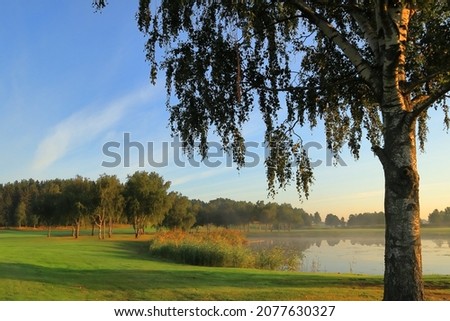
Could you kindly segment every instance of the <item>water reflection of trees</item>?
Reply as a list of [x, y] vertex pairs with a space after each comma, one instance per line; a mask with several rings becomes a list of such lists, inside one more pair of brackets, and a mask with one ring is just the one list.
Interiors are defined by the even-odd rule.
[[435, 244], [436, 244], [437, 247], [441, 248], [447, 246], [450, 248], [450, 238], [449, 240], [439, 239], [429, 239]]
[[[300, 249], [305, 250], [313, 246], [320, 248], [322, 244], [326, 244], [331, 247], [337, 246], [341, 243], [348, 242], [352, 245], [373, 246], [385, 246], [384, 238], [381, 236], [378, 237], [374, 236], [332, 236], [328, 237], [320, 236], [315, 237], [307, 236], [308, 237], [301, 236], [285, 237], [273, 236], [275, 237], [267, 236], [259, 238], [255, 236], [250, 238], [250, 243], [263, 243], [281, 246], [284, 245], [292, 247], [296, 247]], [[422, 241], [431, 241], [438, 247], [450, 247], [450, 239], [442, 238], [438, 238], [422, 237]]]
[[294, 248], [302, 252], [314, 246], [320, 248], [324, 241], [328, 246], [333, 247], [338, 245], [342, 242], [349, 241], [351, 245], [376, 246], [384, 246], [384, 239], [381, 237], [368, 237], [364, 236], [360, 237], [340, 237], [336, 236], [330, 237], [281, 237], [273, 236], [275, 237], [266, 236], [260, 238], [254, 237], [250, 238], [250, 246], [255, 248], [263, 246], [265, 247], [270, 246], [276, 246]]
[[360, 237], [356, 237], [358, 238], [354, 238], [350, 239], [350, 243], [353, 245], [375, 246], [384, 246], [384, 239], [382, 238], [372, 238]]
[[[249, 237], [249, 245], [258, 249], [277, 247], [283, 248], [286, 255], [298, 255], [300, 259], [299, 271], [316, 272], [327, 272], [327, 268], [331, 268], [333, 272], [336, 269], [341, 272], [360, 273], [374, 273], [373, 256], [369, 253], [377, 253], [381, 261], [376, 269], [377, 273], [382, 273], [382, 255], [384, 244], [384, 240], [382, 235], [365, 235], [345, 236], [335, 235], [331, 236], [305, 235], [291, 235], [287, 234], [270, 235], [268, 234], [260, 235], [254, 234]], [[422, 238], [423, 251], [434, 258], [428, 262], [438, 261], [439, 262], [449, 255], [450, 247], [450, 241], [449, 236], [443, 236], [435, 237], [426, 236]], [[348, 269], [342, 266], [348, 263]], [[437, 273], [443, 273], [438, 268]], [[353, 258], [348, 256], [353, 254]]]
[[[381, 237], [353, 236], [351, 237], [347, 236], [343, 237], [336, 236], [328, 237], [281, 237], [273, 236], [275, 237], [268, 236], [260, 237], [254, 236], [249, 239], [251, 247], [257, 248], [258, 247], [270, 247], [277, 246], [297, 250], [302, 252], [312, 247], [320, 248], [324, 241], [328, 246], [333, 247], [345, 242], [350, 242], [350, 244], [356, 246], [360, 245], [365, 246], [384, 246], [384, 239]], [[442, 238], [423, 238], [423, 240], [428, 240], [433, 242], [438, 248], [446, 247], [450, 247], [450, 239], [447, 240]]]
[[327, 244], [332, 247], [333, 246], [338, 245], [341, 241], [342, 240], [337, 238], [333, 238], [331, 239], [326, 239]]

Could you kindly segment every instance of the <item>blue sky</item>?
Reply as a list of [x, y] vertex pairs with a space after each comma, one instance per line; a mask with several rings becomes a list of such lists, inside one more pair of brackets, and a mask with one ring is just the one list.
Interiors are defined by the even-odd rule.
[[[268, 201], [263, 161], [254, 167], [237, 170], [226, 165], [225, 157], [215, 157], [210, 161], [219, 161], [223, 165], [213, 168], [204, 165], [192, 166], [185, 157], [180, 157], [186, 166], [180, 167], [175, 164], [169, 129], [167, 127], [168, 114], [164, 107], [165, 97], [164, 81], [161, 77], [156, 87], [150, 84], [144, 50], [144, 37], [137, 29], [134, 19], [138, 1], [111, 0], [109, 6], [101, 13], [94, 13], [90, 1], [52, 0], [17, 0], [4, 2], [0, 12], [2, 48], [0, 52], [0, 140], [0, 183], [29, 178], [39, 179], [68, 178], [81, 175], [95, 180], [102, 173], [115, 174], [122, 179], [137, 170], [156, 171], [172, 183], [172, 188], [190, 197], [207, 201], [219, 197], [226, 197], [238, 200]], [[312, 157], [323, 162], [317, 168], [310, 198], [301, 204], [293, 187], [279, 193], [274, 201], [291, 203], [310, 212], [319, 211], [323, 217], [328, 213], [346, 217], [351, 213], [383, 210], [383, 175], [381, 166], [368, 147], [364, 145], [360, 160], [355, 162], [345, 149], [341, 155], [347, 166], [326, 166], [326, 150], [313, 149]], [[419, 155], [419, 169], [421, 177], [421, 195], [422, 217], [426, 218], [434, 208], [442, 209], [449, 206], [450, 174], [448, 167], [450, 137], [443, 129], [443, 114], [433, 111], [426, 154]], [[148, 153], [148, 142], [153, 142], [152, 152], [155, 162], [162, 159], [163, 143], [168, 144], [168, 165], [163, 167], [139, 166], [138, 149], [132, 146], [129, 167], [125, 167], [123, 160], [124, 133], [128, 133], [130, 141], [141, 144]], [[112, 163], [113, 157], [104, 154], [103, 147], [109, 142], [121, 143], [121, 148], [109, 148], [122, 156], [121, 165], [114, 167], [104, 167], [102, 163]], [[247, 140], [262, 143], [262, 132], [256, 122], [245, 128]], [[305, 140], [325, 144], [320, 129], [311, 133], [305, 129]], [[259, 147], [252, 150], [262, 156], [263, 150]]]

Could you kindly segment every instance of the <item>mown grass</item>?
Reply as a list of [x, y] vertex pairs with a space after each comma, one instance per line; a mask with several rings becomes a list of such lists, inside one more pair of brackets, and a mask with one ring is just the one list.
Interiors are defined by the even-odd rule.
[[[5, 231], [0, 229], [0, 300], [380, 300], [382, 296], [382, 277], [363, 275], [285, 272], [250, 269], [203, 267], [171, 263], [152, 259], [148, 253], [148, 239], [135, 241], [132, 234], [115, 235], [112, 240], [99, 240], [95, 237], [83, 236], [77, 240], [67, 236], [45, 237], [45, 231], [31, 232]], [[426, 294], [430, 300], [450, 300], [450, 276], [426, 276]]]

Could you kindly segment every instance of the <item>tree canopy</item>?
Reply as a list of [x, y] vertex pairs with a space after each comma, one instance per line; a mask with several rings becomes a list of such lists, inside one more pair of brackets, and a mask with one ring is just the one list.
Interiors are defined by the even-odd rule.
[[154, 172], [149, 173], [142, 171], [128, 176], [124, 191], [126, 206], [126, 212], [129, 217], [129, 221], [132, 222], [135, 231], [136, 239], [144, 232], [144, 228], [150, 225], [156, 226], [161, 223], [171, 206], [170, 199], [168, 195], [168, 190], [170, 186], [170, 182], [165, 182], [163, 178], [158, 174]]
[[[265, 126], [264, 140], [271, 150], [265, 162], [269, 194], [274, 194], [294, 179], [300, 196], [308, 197], [313, 177], [311, 162], [302, 146], [302, 128], [313, 128], [323, 121], [327, 144], [335, 155], [346, 145], [357, 159], [364, 136], [383, 166], [385, 177], [386, 250], [385, 255], [385, 300], [423, 300], [422, 264], [420, 233], [419, 178], [417, 167], [416, 145], [423, 149], [426, 141], [428, 110], [432, 106], [443, 111], [445, 127], [450, 125], [446, 100], [450, 86], [450, 8], [447, 0], [348, 0], [344, 1], [276, 0], [245, 1], [227, 0], [162, 0], [155, 5], [149, 0], [140, 0], [137, 16], [138, 28], [147, 36], [146, 57], [150, 64], [150, 78], [154, 83], [160, 69], [166, 71], [167, 107], [170, 112], [170, 123], [173, 133], [180, 136], [186, 149], [192, 153], [196, 148], [204, 158], [208, 152], [208, 136], [211, 130], [220, 136], [224, 149], [230, 152], [238, 166], [245, 166], [245, 140], [242, 133], [243, 126], [258, 107]], [[94, 0], [94, 6], [101, 8], [107, 4], [105, 0]]]
[[213, 226], [248, 229], [251, 224], [273, 230], [308, 227], [312, 225], [314, 217], [320, 216], [317, 212], [314, 216], [299, 208], [294, 208], [289, 204], [284, 204], [242, 201], [220, 198], [206, 202], [199, 200], [192, 200], [176, 191], [167, 192], [168, 183], [158, 173], [136, 172], [123, 183], [114, 175], [101, 174], [95, 181], [79, 176], [69, 179], [53, 179], [44, 181], [24, 180], [0, 185], [0, 228], [7, 227], [47, 227], [50, 235], [52, 226], [72, 226], [75, 239], [79, 236], [81, 228], [91, 225], [93, 229], [98, 227], [98, 238], [103, 239], [106, 233], [106, 223], [109, 227], [108, 236], [112, 237], [112, 224], [132, 224], [137, 228], [136, 232], [141, 233], [143, 228], [172, 229], [188, 230], [194, 226]]
[[[432, 105], [443, 109], [445, 125], [449, 125], [445, 95], [450, 90], [449, 9], [447, 1], [301, 1], [297, 0], [275, 1], [207, 1], [161, 1], [159, 5], [144, 0], [139, 2], [137, 21], [139, 29], [148, 36], [145, 48], [150, 66], [150, 78], [154, 82], [160, 68], [166, 69], [167, 107], [171, 113], [170, 122], [174, 134], [180, 135], [186, 147], [192, 151], [198, 141], [200, 154], [206, 158], [208, 147], [208, 133], [213, 130], [221, 137], [224, 148], [231, 152], [238, 166], [243, 166], [245, 161], [244, 139], [241, 129], [253, 110], [258, 107], [266, 127], [265, 140], [272, 149], [266, 164], [269, 189], [272, 194], [294, 179], [300, 195], [308, 196], [313, 173], [307, 156], [302, 149], [302, 134], [299, 128], [306, 126], [313, 128], [322, 120], [325, 124], [327, 146], [336, 154], [346, 143], [354, 156], [358, 158], [362, 138], [366, 136], [375, 152], [382, 154], [383, 128], [382, 109], [406, 111], [410, 122], [418, 118], [420, 146], [426, 141], [426, 110]], [[387, 101], [387, 93], [394, 91], [399, 100]], [[102, 8], [106, 5], [105, 1], [93, 1], [96, 8]], [[162, 59], [159, 48], [164, 52]]]
[[450, 225], [450, 207], [448, 207], [443, 210], [439, 211], [440, 210], [436, 209], [431, 213], [429, 214], [428, 219], [429, 223], [435, 225], [441, 226], [442, 225]]

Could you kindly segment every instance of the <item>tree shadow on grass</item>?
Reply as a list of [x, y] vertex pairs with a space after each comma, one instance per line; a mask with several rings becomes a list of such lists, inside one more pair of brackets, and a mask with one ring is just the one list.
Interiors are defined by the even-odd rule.
[[[99, 241], [98, 258], [95, 252], [98, 248], [89, 239], [87, 243], [80, 242], [80, 246], [90, 246], [90, 250], [94, 249], [94, 253], [89, 252], [90, 257], [84, 257], [78, 253], [74, 253], [72, 265], [54, 267], [30, 263], [0, 263], [0, 282], [5, 281], [36, 282], [47, 286], [67, 290], [64, 299], [70, 299], [71, 295], [78, 299], [75, 291], [82, 289], [89, 293], [104, 293], [98, 296], [102, 299], [110, 297], [115, 300], [152, 300], [165, 299], [190, 300], [253, 299], [246, 294], [278, 292], [282, 293], [297, 293], [302, 289], [324, 288], [339, 289], [364, 285], [379, 287], [383, 283], [380, 278], [349, 277], [336, 275], [310, 274], [306, 275], [301, 273], [278, 272], [244, 269], [199, 267], [180, 264], [172, 264], [151, 258], [148, 252], [148, 242], [144, 241], [127, 240]], [[97, 267], [82, 268], [76, 263], [93, 258], [99, 259], [99, 263]], [[46, 300], [57, 300], [61, 297], [56, 293], [54, 297], [39, 298]], [[273, 294], [266, 299], [286, 299]], [[112, 264], [105, 263], [106, 258], [111, 260]], [[259, 296], [259, 300], [267, 298]], [[167, 296], [160, 296], [163, 292]], [[92, 296], [85, 296], [90, 300]]]
[[306, 277], [298, 273], [284, 273], [262, 272], [254, 270], [243, 270], [228, 268], [219, 268], [195, 267], [191, 268], [181, 265], [170, 270], [156, 269], [126, 269], [122, 270], [110, 269], [86, 269], [82, 270], [76, 269], [46, 267], [32, 264], [14, 263], [0, 263], [0, 279], [38, 282], [68, 286], [82, 286], [88, 289], [97, 290], [107, 290], [132, 288], [134, 290], [163, 289], [198, 288], [206, 288], [220, 286], [243, 288], [256, 288], [277, 286], [277, 288], [306, 287], [342, 287], [343, 285], [362, 284], [379, 285], [381, 281], [377, 279], [351, 278], [341, 278], [334, 276], [310, 275]]

